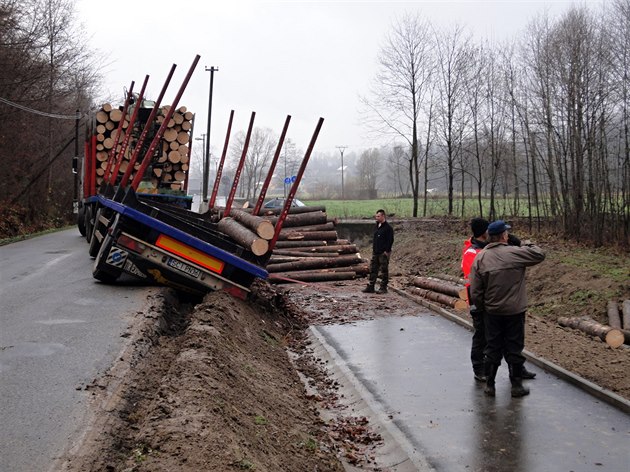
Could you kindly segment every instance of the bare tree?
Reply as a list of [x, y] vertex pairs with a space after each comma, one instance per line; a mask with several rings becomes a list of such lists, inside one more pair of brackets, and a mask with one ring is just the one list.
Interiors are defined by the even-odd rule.
[[[239, 195], [248, 200], [252, 200], [256, 197], [265, 178], [267, 170], [273, 157], [277, 144], [278, 139], [271, 129], [265, 128], [263, 129], [255, 127], [252, 132], [239, 184]], [[233, 158], [232, 160], [233, 168], [235, 168], [242, 154], [245, 142], [245, 132], [241, 131], [236, 136], [231, 146]]]
[[423, 108], [428, 90], [434, 62], [432, 51], [434, 46], [429, 24], [418, 16], [406, 15], [395, 23], [379, 53], [379, 70], [376, 77], [371, 98], [364, 98], [363, 103], [367, 106], [368, 112], [366, 123], [372, 130], [382, 135], [388, 135], [401, 138], [408, 143], [410, 151], [408, 170], [413, 199], [413, 215], [417, 217], [420, 182], [420, 164], [419, 137], [422, 127], [427, 125], [423, 121]]
[[381, 158], [379, 150], [375, 148], [374, 148], [363, 151], [357, 162], [357, 168], [359, 175], [359, 181], [361, 189], [367, 192], [370, 198], [375, 198], [376, 191], [378, 179], [381, 167]]

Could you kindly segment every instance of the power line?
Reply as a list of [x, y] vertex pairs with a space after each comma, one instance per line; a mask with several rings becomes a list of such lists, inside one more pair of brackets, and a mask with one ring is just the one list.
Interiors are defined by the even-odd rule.
[[66, 115], [56, 114], [44, 112], [15, 103], [4, 98], [0, 97], [0, 102], [4, 103], [8, 105], [28, 112], [46, 117], [54, 118], [59, 119], [70, 119], [74, 120], [80, 118], [81, 118], [81, 113], [77, 111], [74, 115]]

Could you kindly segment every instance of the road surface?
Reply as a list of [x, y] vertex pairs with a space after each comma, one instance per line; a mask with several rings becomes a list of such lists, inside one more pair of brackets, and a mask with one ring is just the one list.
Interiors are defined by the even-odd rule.
[[0, 247], [0, 424], [0, 472], [46, 471], [75, 437], [85, 418], [89, 393], [82, 389], [110, 366], [127, 341], [123, 335], [132, 321], [132, 315], [143, 308], [149, 292], [154, 289], [139, 286], [121, 287], [108, 286], [97, 282], [91, 275], [92, 261], [89, 257], [87, 244], [76, 229], [69, 229]]

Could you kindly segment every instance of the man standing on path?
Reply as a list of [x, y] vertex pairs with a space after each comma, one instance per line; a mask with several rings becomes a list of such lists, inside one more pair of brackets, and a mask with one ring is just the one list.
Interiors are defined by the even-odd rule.
[[529, 394], [529, 390], [522, 385], [524, 357], [522, 353], [524, 346], [524, 337], [525, 315], [527, 304], [525, 277], [526, 267], [535, 265], [545, 260], [545, 254], [542, 249], [532, 244], [521, 246], [508, 246], [508, 226], [502, 219], [488, 225], [489, 244], [478, 254], [473, 263], [470, 274], [470, 303], [484, 312], [486, 340], [485, 356], [486, 380], [485, 394], [495, 396], [495, 378], [503, 356], [508, 364], [512, 386], [511, 393], [512, 397], [520, 397]]
[[[480, 218], [473, 218], [470, 223], [471, 230], [473, 234], [471, 238], [467, 239], [464, 243], [462, 253], [461, 269], [464, 277], [468, 300], [470, 303], [470, 287], [469, 276], [472, 265], [475, 258], [488, 243], [489, 236], [487, 231], [489, 223], [486, 219]], [[484, 352], [486, 345], [485, 330], [483, 312], [474, 305], [469, 303], [470, 314], [473, 322], [473, 333], [471, 351], [471, 361], [475, 380], [482, 382], [486, 382], [486, 370], [484, 366]], [[520, 246], [521, 242], [518, 238], [510, 233], [508, 233], [508, 245]], [[531, 379], [535, 378], [536, 374], [527, 370], [523, 364], [523, 370], [522, 375], [523, 379]]]
[[389, 277], [388, 266], [394, 240], [394, 233], [393, 229], [386, 220], [384, 209], [380, 209], [375, 213], [376, 227], [373, 237], [373, 252], [370, 265], [369, 284], [363, 291], [365, 293], [375, 293], [375, 284], [380, 271], [381, 283], [379, 288], [376, 293], [383, 294], [387, 293], [387, 288]]

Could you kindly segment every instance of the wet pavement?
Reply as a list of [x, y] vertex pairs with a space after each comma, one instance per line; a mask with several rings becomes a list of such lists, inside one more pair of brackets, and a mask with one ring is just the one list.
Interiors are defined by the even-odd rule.
[[536, 380], [526, 381], [532, 393], [524, 398], [511, 398], [507, 366], [504, 362], [497, 377], [497, 393], [494, 399], [483, 394], [483, 386], [473, 379], [469, 358], [471, 332], [419, 306], [416, 316], [390, 317], [310, 328], [336, 361], [364, 388], [371, 400], [393, 423], [403, 437], [409, 456], [420, 456], [437, 471], [531, 472], [542, 471], [590, 472], [594, 471], [619, 472], [630, 470], [630, 416], [602, 402], [574, 386], [530, 364], [527, 369], [537, 373]]

